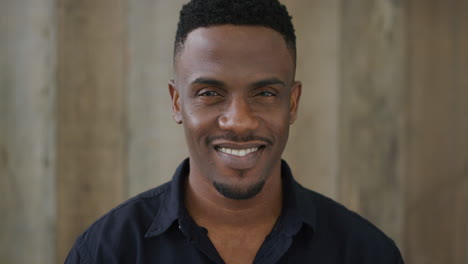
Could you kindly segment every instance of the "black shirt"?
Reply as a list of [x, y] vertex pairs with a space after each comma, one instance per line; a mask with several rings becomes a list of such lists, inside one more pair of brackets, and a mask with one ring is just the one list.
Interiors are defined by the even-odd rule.
[[[206, 229], [197, 225], [188, 213], [183, 203], [183, 184], [189, 172], [188, 158], [177, 168], [172, 181], [134, 197], [112, 210], [97, 221], [79, 237], [67, 258], [66, 263], [106, 263], [224, 263], [208, 237]], [[272, 231], [266, 238], [255, 258], [254, 263], [326, 263], [391, 264], [403, 263], [400, 253], [393, 241], [366, 220], [330, 199], [304, 188], [295, 181], [286, 162], [282, 161], [282, 174], [284, 197], [282, 214]]]

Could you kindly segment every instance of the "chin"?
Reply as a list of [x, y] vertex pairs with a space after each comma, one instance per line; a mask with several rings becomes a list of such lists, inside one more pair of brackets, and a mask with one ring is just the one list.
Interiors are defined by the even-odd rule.
[[256, 196], [262, 189], [266, 181], [262, 180], [246, 187], [243, 187], [227, 184], [214, 181], [213, 185], [218, 192], [219, 193], [223, 196], [229, 199], [238, 200], [245, 200], [250, 199]]

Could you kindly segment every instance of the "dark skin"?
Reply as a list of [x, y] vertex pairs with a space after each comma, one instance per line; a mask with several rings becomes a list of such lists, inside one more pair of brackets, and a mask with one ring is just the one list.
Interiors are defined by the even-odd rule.
[[175, 79], [169, 83], [174, 119], [183, 124], [190, 155], [190, 172], [186, 186], [185, 204], [190, 214], [199, 225], [208, 229], [208, 236], [226, 263], [252, 263], [265, 238], [271, 231], [281, 213], [282, 205], [282, 188], [280, 171], [281, 157], [288, 138], [289, 126], [295, 121], [301, 90], [301, 83], [293, 80], [295, 67], [293, 56], [284, 39], [278, 32], [264, 27], [223, 25], [196, 29], [189, 34], [184, 46], [175, 57]]

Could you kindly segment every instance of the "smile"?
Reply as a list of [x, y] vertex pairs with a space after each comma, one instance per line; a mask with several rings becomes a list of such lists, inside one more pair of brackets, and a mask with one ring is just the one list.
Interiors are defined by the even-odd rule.
[[217, 150], [223, 153], [224, 153], [240, 157], [246, 156], [248, 154], [259, 150], [259, 147], [248, 148], [244, 149], [233, 149], [224, 147], [221, 147], [217, 148]]

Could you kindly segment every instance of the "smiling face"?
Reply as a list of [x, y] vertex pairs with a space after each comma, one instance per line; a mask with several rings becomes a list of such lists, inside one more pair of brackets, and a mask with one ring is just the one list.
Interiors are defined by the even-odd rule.
[[281, 34], [266, 27], [222, 25], [196, 29], [189, 34], [182, 48], [177, 55], [175, 61], [175, 79], [169, 86], [173, 104], [174, 118], [178, 121], [182, 121], [190, 156], [190, 177], [197, 177], [212, 184], [220, 194], [232, 199], [247, 199], [256, 195], [270, 177], [280, 177], [280, 164], [281, 156], [287, 142], [290, 124], [294, 122], [301, 90], [301, 84], [294, 81], [294, 63], [293, 56]]

